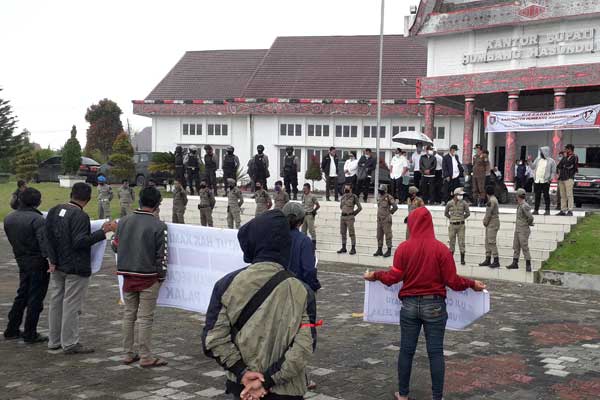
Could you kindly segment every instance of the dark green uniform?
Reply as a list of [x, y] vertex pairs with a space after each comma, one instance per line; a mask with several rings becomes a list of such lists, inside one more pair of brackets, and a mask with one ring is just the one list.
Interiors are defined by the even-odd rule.
[[491, 257], [498, 258], [497, 237], [497, 233], [500, 228], [499, 209], [499, 204], [497, 199], [494, 195], [490, 195], [486, 207], [486, 213], [482, 223], [486, 229], [485, 232], [485, 245], [486, 257]]
[[531, 208], [526, 201], [518, 206], [516, 216], [516, 226], [514, 235], [513, 246], [514, 253], [512, 258], [518, 260], [522, 251], [526, 261], [530, 261], [531, 257], [528, 243], [531, 230], [530, 227], [534, 225], [534, 218], [531, 212]]
[[267, 211], [271, 208], [272, 204], [271, 198], [267, 191], [263, 189], [255, 191], [255, 199], [256, 205], [255, 216], [258, 216]]
[[361, 212], [362, 208], [358, 196], [352, 193], [345, 193], [340, 200], [341, 217], [340, 218], [340, 232], [342, 240], [342, 246], [345, 247], [347, 242], [347, 233], [349, 234], [353, 248], [356, 244], [355, 227], [354, 229], [355, 217]]
[[384, 195], [380, 195], [377, 204], [378, 208], [377, 215], [377, 238], [378, 248], [382, 248], [384, 236], [385, 236], [386, 246], [390, 249], [392, 245], [392, 240], [393, 236], [392, 231], [392, 216], [398, 209], [396, 202], [393, 196], [387, 193]]
[[244, 203], [243, 196], [239, 188], [237, 186], [227, 192], [228, 203], [227, 216], [227, 220], [229, 229], [233, 229], [235, 220], [235, 227], [239, 228], [241, 224], [241, 207]]
[[111, 218], [110, 202], [111, 202], [113, 198], [113, 194], [111, 186], [107, 184], [98, 184], [98, 209], [99, 219]]
[[185, 224], [184, 217], [185, 212], [188, 201], [187, 196], [185, 189], [181, 186], [174, 188], [173, 197], [173, 202], [172, 223]]
[[134, 202], [135, 198], [134, 190], [128, 186], [121, 186], [119, 190], [118, 195], [120, 203], [120, 216], [123, 217], [132, 213], [131, 207]]
[[199, 190], [200, 202], [198, 206], [200, 213], [201, 225], [206, 226], [213, 227], [213, 223], [212, 212], [214, 208], [216, 203], [214, 195], [211, 189], [204, 187]]
[[445, 210], [445, 215], [449, 220], [448, 233], [449, 231], [449, 243], [451, 252], [454, 254], [457, 236], [461, 255], [465, 253], [465, 221], [470, 215], [469, 204], [463, 200], [457, 200], [454, 198], [447, 203]]
[[274, 194], [274, 209], [281, 209], [290, 201], [290, 197], [286, 191], [282, 189]]
[[320, 205], [315, 195], [311, 193], [303, 195], [302, 205], [303, 205], [305, 213], [305, 217], [304, 222], [302, 226], [302, 231], [305, 235], [309, 231], [312, 241], [314, 242], [317, 240], [315, 226], [315, 220], [316, 212], [314, 211], [315, 207]]

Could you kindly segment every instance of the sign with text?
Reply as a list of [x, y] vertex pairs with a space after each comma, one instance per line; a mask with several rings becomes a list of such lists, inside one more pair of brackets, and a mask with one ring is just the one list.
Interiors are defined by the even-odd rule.
[[547, 131], [567, 129], [574, 130], [600, 128], [600, 105], [592, 105], [586, 107], [540, 112], [514, 111], [498, 112], [487, 112], [484, 114], [485, 120], [485, 129], [487, 133], [518, 132]]
[[[369, 322], [399, 325], [400, 321], [400, 312], [402, 303], [398, 296], [402, 283], [397, 284], [389, 287], [379, 282], [365, 282], [364, 315], [364, 321]], [[448, 318], [446, 328], [448, 330], [462, 330], [490, 311], [490, 297], [489, 292], [485, 291], [481, 292], [476, 292], [470, 289], [460, 292], [456, 292], [447, 288], [447, 298], [446, 298]]]
[[[107, 240], [103, 240], [91, 246], [91, 269], [92, 275], [100, 271], [107, 243]], [[106, 220], [95, 220], [90, 222], [91, 232], [99, 231]]]

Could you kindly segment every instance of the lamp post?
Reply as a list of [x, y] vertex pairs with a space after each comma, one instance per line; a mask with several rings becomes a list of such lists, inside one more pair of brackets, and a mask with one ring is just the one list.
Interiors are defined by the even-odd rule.
[[377, 106], [377, 122], [376, 145], [375, 157], [376, 163], [375, 171], [374, 194], [375, 199], [378, 199], [379, 177], [380, 164], [379, 159], [380, 147], [381, 125], [382, 92], [382, 78], [383, 56], [384, 25], [384, 20], [385, 0], [381, 0], [380, 34], [379, 39], [379, 54], [378, 77]]

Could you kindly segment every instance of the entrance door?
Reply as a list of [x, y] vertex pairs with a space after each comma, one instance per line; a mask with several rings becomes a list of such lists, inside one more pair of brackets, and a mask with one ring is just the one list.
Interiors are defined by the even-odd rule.
[[495, 155], [494, 159], [496, 160], [496, 167], [497, 165], [499, 171], [504, 175], [505, 167], [505, 146], [497, 146], [495, 149]]

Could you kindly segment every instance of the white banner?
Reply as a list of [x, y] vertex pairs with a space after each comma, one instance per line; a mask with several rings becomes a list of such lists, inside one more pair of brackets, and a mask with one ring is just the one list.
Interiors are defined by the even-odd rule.
[[592, 105], [586, 107], [540, 112], [517, 111], [495, 112], [484, 112], [485, 128], [487, 133], [518, 132], [545, 131], [554, 130], [574, 130], [600, 128], [600, 105]]
[[[107, 243], [107, 240], [103, 240], [91, 246], [91, 269], [92, 275], [100, 271]], [[106, 220], [95, 220], [90, 222], [91, 228], [91, 232], [99, 231]]]
[[[448, 318], [446, 329], [451, 330], [462, 330], [490, 311], [490, 296], [488, 291], [476, 292], [470, 289], [460, 292], [456, 292], [448, 288], [446, 298]], [[400, 312], [402, 304], [398, 296], [402, 283], [397, 284], [389, 287], [379, 282], [366, 282], [365, 288], [364, 309], [364, 320], [369, 322], [399, 325], [400, 321]]]

